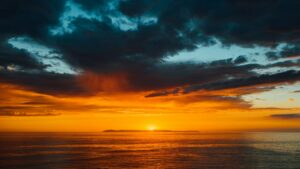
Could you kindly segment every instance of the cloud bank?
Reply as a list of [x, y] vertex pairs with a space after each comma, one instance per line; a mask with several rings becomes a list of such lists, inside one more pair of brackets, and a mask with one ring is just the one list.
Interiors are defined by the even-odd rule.
[[[17, 85], [28, 90], [55, 96], [83, 96], [94, 95], [106, 91], [145, 92], [145, 98], [192, 93], [204, 90], [211, 91], [249, 87], [263, 86], [267, 87], [279, 84], [298, 82], [300, 78], [300, 71], [295, 67], [299, 66], [299, 60], [294, 60], [299, 56], [300, 34], [299, 14], [300, 2], [296, 0], [269, 0], [261, 2], [249, 0], [236, 1], [228, 0], [205, 1], [191, 0], [182, 1], [132, 0], [110, 0], [106, 1], [96, 0], [76, 0], [72, 1], [56, 0], [49, 2], [45, 0], [31, 0], [27, 1], [11, 0], [2, 0], [0, 4], [1, 35], [0, 40], [0, 83], [5, 83]], [[209, 63], [184, 62], [176, 63], [167, 63], [164, 59], [185, 51], [194, 51], [199, 45], [209, 46], [214, 44], [219, 41], [224, 47], [235, 45], [245, 48], [264, 47], [269, 49], [264, 56], [268, 61], [263, 64], [258, 62], [253, 63], [249, 57], [244, 55], [235, 58], [217, 60]], [[21, 48], [23, 42], [16, 40], [19, 45], [8, 43], [10, 39], [21, 37], [30, 39], [32, 47], [27, 50]], [[63, 63], [70, 66], [75, 73], [71, 72], [57, 63]], [[280, 67], [280, 71], [273, 71], [266, 73], [257, 70], [272, 69]], [[280, 50], [276, 50], [281, 44], [286, 44]], [[55, 66], [60, 67], [59, 71], [55, 70]]]

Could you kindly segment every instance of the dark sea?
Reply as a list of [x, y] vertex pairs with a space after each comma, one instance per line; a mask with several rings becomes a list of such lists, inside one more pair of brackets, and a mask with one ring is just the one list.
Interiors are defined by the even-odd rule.
[[132, 169], [136, 168], [157, 169], [220, 169], [300, 169], [300, 133], [272, 132], [244, 133], [214, 133], [186, 132], [101, 132], [97, 133], [0, 133], [0, 168], [5, 169], [108, 169], [112, 168], [119, 169], [127, 168]]

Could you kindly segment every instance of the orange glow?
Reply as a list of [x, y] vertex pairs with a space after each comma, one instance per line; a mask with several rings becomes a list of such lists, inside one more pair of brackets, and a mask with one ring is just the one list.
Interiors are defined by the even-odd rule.
[[217, 96], [217, 92], [210, 92], [195, 94], [147, 98], [143, 97], [148, 93], [140, 92], [133, 93], [127, 92], [120, 92], [90, 96], [55, 97], [49, 95], [36, 93], [17, 86], [7, 85], [1, 84], [0, 89], [1, 94], [0, 97], [2, 110], [7, 116], [0, 116], [0, 131], [55, 131], [86, 132], [84, 131], [98, 132], [107, 129], [126, 129], [155, 130], [159, 127], [160, 129], [177, 130], [198, 130], [202, 131], [243, 130], [260, 130], [293, 129], [300, 128], [299, 119], [291, 120], [270, 118], [271, 114], [294, 113], [300, 113], [300, 108], [279, 109], [265, 108], [251, 108], [251, 106], [237, 100], [231, 99], [220, 100]]
[[152, 131], [156, 130], [157, 129], [155, 125], [148, 125], [147, 128], [147, 130]]
[[108, 74], [97, 74], [90, 72], [86, 72], [77, 78], [80, 84], [88, 90], [95, 93], [96, 92], [104, 92], [102, 91], [111, 92], [117, 92], [123, 89], [129, 88], [128, 87], [126, 75], [127, 74], [122, 73]]

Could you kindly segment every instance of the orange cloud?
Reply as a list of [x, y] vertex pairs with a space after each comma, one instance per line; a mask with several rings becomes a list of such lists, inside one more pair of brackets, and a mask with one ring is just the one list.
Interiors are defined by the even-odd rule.
[[[298, 113], [300, 109], [295, 108], [293, 109], [251, 108], [250, 104], [242, 100], [239, 95], [244, 89], [209, 91], [205, 91], [188, 94], [173, 95], [162, 97], [145, 98], [146, 92], [122, 92], [123, 88], [119, 86], [114, 86], [118, 76], [116, 76], [100, 88], [104, 88], [117, 89], [109, 92], [100, 92], [93, 96], [79, 96], [65, 97], [61, 96], [57, 97], [27, 90], [17, 86], [2, 83], [0, 86], [0, 98], [1, 102], [0, 109], [0, 115], [1, 131], [99, 131], [103, 129], [113, 128], [122, 129], [143, 129], [150, 124], [156, 125], [159, 129], [194, 130], [250, 130], [277, 129], [284, 128], [286, 129], [299, 127], [299, 124], [294, 121], [270, 118], [271, 114], [285, 114]], [[97, 80], [89, 82], [92, 84], [99, 84], [102, 78], [91, 76]]]
[[78, 79], [79, 83], [85, 88], [89, 91], [97, 93], [98, 92], [119, 92], [122, 90], [128, 89], [129, 85], [127, 81], [127, 75], [124, 73], [120, 73], [102, 74], [98, 74], [91, 72], [85, 72], [79, 76]]

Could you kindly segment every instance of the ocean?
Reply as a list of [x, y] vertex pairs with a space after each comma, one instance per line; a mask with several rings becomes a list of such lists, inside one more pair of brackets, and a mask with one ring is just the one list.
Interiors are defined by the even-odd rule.
[[221, 133], [179, 132], [101, 132], [97, 133], [0, 133], [0, 169], [108, 169], [112, 168], [117, 169], [129, 168], [161, 169], [243, 169], [300, 169], [300, 133], [277, 132]]

